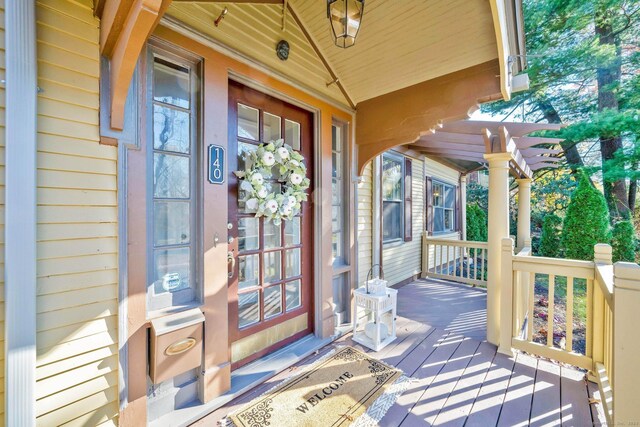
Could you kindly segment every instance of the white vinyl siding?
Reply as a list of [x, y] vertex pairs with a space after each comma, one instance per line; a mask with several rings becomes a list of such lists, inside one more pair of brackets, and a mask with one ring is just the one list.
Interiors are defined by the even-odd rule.
[[365, 167], [357, 188], [357, 231], [356, 229], [358, 246], [357, 250], [358, 274], [358, 282], [356, 287], [363, 285], [367, 274], [372, 265], [373, 235], [373, 228], [372, 224], [373, 220], [372, 177], [373, 170], [371, 161]]

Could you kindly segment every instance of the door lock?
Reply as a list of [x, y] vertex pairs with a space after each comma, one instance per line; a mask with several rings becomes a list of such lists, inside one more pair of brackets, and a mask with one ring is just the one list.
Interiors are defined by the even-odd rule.
[[228, 251], [228, 255], [227, 257], [228, 263], [231, 263], [231, 270], [228, 274], [228, 277], [231, 278], [233, 277], [235, 270], [235, 266], [236, 262], [235, 257], [233, 251]]

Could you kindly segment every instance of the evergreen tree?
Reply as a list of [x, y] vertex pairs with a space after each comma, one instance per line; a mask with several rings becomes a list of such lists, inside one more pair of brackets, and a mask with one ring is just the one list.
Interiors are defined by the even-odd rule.
[[613, 253], [613, 262], [621, 261], [634, 262], [635, 260], [636, 239], [633, 224], [629, 221], [621, 221], [616, 223], [613, 229], [612, 245]]
[[467, 207], [466, 223], [467, 231], [467, 240], [472, 241], [487, 241], [488, 233], [488, 220], [485, 211], [476, 204], [468, 204]]
[[572, 195], [563, 224], [562, 244], [566, 251], [565, 256], [569, 258], [583, 260], [593, 260], [594, 254], [594, 245], [598, 243], [611, 243], [611, 233], [609, 223], [609, 214], [607, 204], [602, 193], [592, 186], [586, 174], [583, 171], [580, 175], [578, 187]]
[[539, 251], [540, 256], [556, 258], [560, 256], [561, 238], [561, 231], [562, 219], [558, 216], [554, 214], [547, 214], [544, 219], [540, 244]]

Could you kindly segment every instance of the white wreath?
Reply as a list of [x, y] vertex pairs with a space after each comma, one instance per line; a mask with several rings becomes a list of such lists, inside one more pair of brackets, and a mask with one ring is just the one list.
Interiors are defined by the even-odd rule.
[[[288, 145], [281, 139], [260, 145], [256, 150], [244, 154], [244, 159], [246, 166], [245, 171], [234, 171], [235, 175], [241, 180], [239, 189], [245, 191], [246, 195], [243, 199], [247, 209], [256, 211], [255, 217], [266, 217], [279, 226], [282, 219], [290, 220], [300, 212], [302, 202], [307, 200], [306, 190], [310, 187], [310, 181], [306, 176], [307, 171], [303, 156]], [[283, 185], [280, 193], [270, 191], [272, 186], [268, 180], [273, 177]]]

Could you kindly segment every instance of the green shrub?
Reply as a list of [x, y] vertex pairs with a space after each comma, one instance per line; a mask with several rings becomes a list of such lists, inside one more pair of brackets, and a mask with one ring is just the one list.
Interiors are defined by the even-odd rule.
[[567, 258], [583, 260], [593, 260], [594, 252], [594, 245], [598, 243], [610, 243], [611, 237], [608, 208], [603, 194], [592, 186], [586, 174], [583, 171], [580, 175], [578, 186], [572, 195], [563, 224], [562, 243]]
[[467, 241], [487, 241], [488, 233], [488, 225], [487, 214], [481, 207], [476, 204], [467, 204], [466, 221]]
[[560, 256], [561, 238], [561, 231], [562, 219], [558, 216], [552, 213], [544, 217], [542, 232], [540, 241], [539, 252], [541, 256], [556, 258]]
[[613, 253], [613, 262], [622, 261], [635, 262], [636, 239], [634, 227], [631, 221], [621, 221], [616, 223], [613, 229], [612, 245]]

